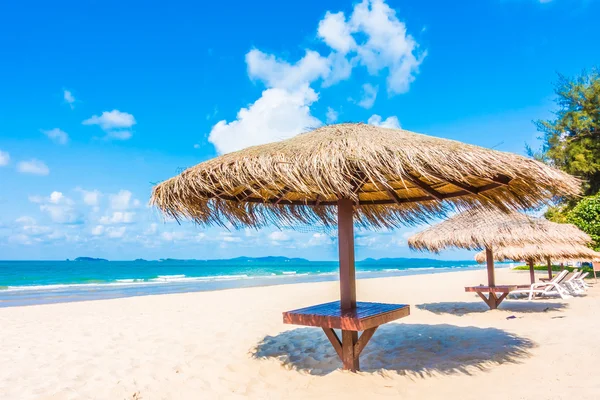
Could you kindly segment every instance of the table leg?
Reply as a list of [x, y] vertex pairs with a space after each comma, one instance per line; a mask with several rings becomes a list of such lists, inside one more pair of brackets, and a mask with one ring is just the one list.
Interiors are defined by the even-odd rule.
[[488, 306], [488, 307], [492, 308], [491, 304], [490, 306], [490, 301], [484, 294], [480, 292], [476, 292], [479, 296]]
[[355, 356], [355, 346], [358, 340], [358, 332], [354, 331], [342, 330], [342, 354], [343, 370], [349, 370], [355, 372], [359, 370], [359, 361], [357, 356]]
[[489, 295], [489, 305], [490, 309], [497, 309], [499, 302], [495, 292], [490, 292]]
[[502, 294], [497, 300], [497, 306], [499, 306], [502, 301], [508, 296], [509, 292], [506, 292]]

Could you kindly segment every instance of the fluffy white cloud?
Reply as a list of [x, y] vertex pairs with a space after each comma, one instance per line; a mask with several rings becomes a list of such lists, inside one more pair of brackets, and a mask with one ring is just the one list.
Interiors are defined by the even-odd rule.
[[113, 210], [127, 210], [134, 207], [138, 207], [140, 203], [138, 199], [133, 199], [133, 196], [131, 192], [127, 190], [121, 190], [117, 193], [109, 196], [110, 206]]
[[[320, 98], [311, 85], [320, 81], [324, 88], [350, 77], [353, 67], [363, 65], [370, 75], [380, 75], [382, 71], [387, 72], [387, 93], [394, 94], [407, 91], [426, 53], [418, 53], [418, 43], [407, 33], [405, 24], [398, 20], [396, 13], [382, 0], [364, 0], [355, 6], [349, 20], [342, 12], [334, 13], [328, 12], [319, 24], [318, 35], [331, 49], [329, 55], [325, 56], [313, 50], [307, 50], [301, 59], [294, 64], [254, 48], [245, 55], [249, 78], [264, 82], [267, 88], [258, 100], [238, 112], [236, 120], [229, 122], [222, 120], [214, 125], [209, 135], [209, 140], [220, 153], [227, 153], [250, 146], [286, 139], [309, 129], [319, 127], [322, 122], [311, 114], [310, 106]], [[358, 103], [361, 107], [372, 108], [379, 88], [366, 83], [363, 87], [364, 96]], [[334, 111], [325, 116], [329, 123], [337, 119]], [[382, 122], [390, 125], [394, 123], [394, 118]]]
[[9, 153], [4, 151], [0, 150], [0, 167], [8, 165], [10, 161], [10, 157]]
[[305, 245], [306, 246], [310, 247], [315, 246], [319, 246], [330, 245], [334, 243], [334, 241], [331, 236], [330, 236], [325, 233], [321, 233], [317, 232], [319, 233], [313, 233], [309, 240]]
[[105, 230], [105, 227], [102, 225], [98, 225], [93, 228], [92, 227], [91, 234], [94, 236], [99, 236], [103, 234]]
[[76, 211], [74, 201], [64, 195], [62, 192], [55, 191], [50, 194], [50, 196], [46, 198], [35, 196], [31, 196], [30, 201], [40, 204], [39, 208], [43, 212], [48, 214], [53, 222], [61, 224], [80, 224], [83, 220], [82, 215]]
[[400, 129], [401, 126], [399, 121], [397, 117], [395, 116], [388, 117], [388, 118], [384, 120], [383, 121], [381, 116], [374, 114], [369, 118], [367, 122], [368, 124], [382, 127], [389, 128]]
[[50, 171], [47, 165], [43, 162], [39, 160], [33, 159], [32, 160], [19, 162], [17, 166], [17, 170], [22, 173], [44, 176], [49, 175]]
[[89, 191], [79, 188], [75, 189], [82, 194], [82, 199], [83, 201], [86, 205], [95, 207], [99, 205], [100, 198], [102, 194], [101, 193], [100, 191], [96, 190]]
[[172, 232], [162, 232], [161, 237], [163, 240], [168, 241], [177, 241], [186, 239], [187, 234], [185, 233], [187, 232], [179, 231], [174, 231]]
[[67, 133], [62, 130], [58, 128], [53, 128], [55, 129], [47, 130], [41, 130], [42, 133], [55, 142], [62, 145], [67, 144], [69, 140], [69, 137]]
[[63, 95], [64, 101], [72, 108], [70, 109], [74, 109], [74, 104], [76, 100], [74, 96], [71, 91], [68, 90], [64, 90]]
[[327, 108], [326, 119], [327, 123], [330, 124], [336, 122], [338, 119], [338, 114], [333, 108], [329, 107]]
[[128, 113], [115, 110], [110, 111], [105, 111], [99, 116], [95, 115], [88, 119], [81, 122], [85, 125], [98, 125], [107, 133], [105, 139], [127, 140], [131, 138], [133, 133], [128, 129], [137, 123], [133, 115]]
[[271, 241], [278, 242], [290, 241], [291, 237], [286, 233], [282, 231], [274, 231], [269, 234], [268, 237]]
[[384, 70], [388, 71], [387, 79], [388, 93], [393, 94], [403, 93], [407, 91], [427, 52], [418, 53], [418, 45], [412, 36], [407, 33], [405, 24], [398, 20], [396, 12], [392, 9], [382, 0], [364, 0], [360, 3], [356, 4], [348, 20], [342, 12], [336, 13], [327, 13], [319, 25], [318, 35], [333, 49], [344, 54], [348, 53], [353, 57], [353, 61], [365, 66], [371, 75], [375, 75]]
[[124, 235], [126, 231], [126, 227], [122, 226], [124, 227], [108, 227], [106, 230], [106, 235], [110, 238], [122, 238]]
[[378, 91], [378, 87], [372, 85], [367, 83], [362, 86], [363, 93], [362, 98], [359, 102], [358, 105], [363, 108], [368, 109], [372, 108], [375, 102], [377, 95]]
[[351, 33], [351, 27], [346, 22], [344, 12], [332, 13], [328, 11], [325, 16], [320, 22], [318, 28], [318, 34], [324, 41], [328, 45], [333, 49], [343, 54], [345, 54], [356, 47], [356, 43]]
[[95, 115], [88, 119], [82, 122], [85, 125], [98, 125], [104, 130], [109, 130], [119, 128], [130, 128], [136, 124], [135, 117], [131, 114], [117, 110], [116, 109], [111, 111], [105, 111], [99, 116]]
[[99, 219], [99, 223], [106, 225], [125, 224], [134, 223], [135, 212], [114, 211], [111, 215], [104, 216]]
[[301, 87], [318, 79], [326, 77], [330, 72], [329, 60], [316, 52], [308, 50], [303, 58], [299, 60], [296, 64], [291, 64], [283, 60], [279, 60], [273, 55], [264, 53], [257, 49], [254, 49], [246, 54], [246, 61], [248, 69], [248, 74], [251, 79], [255, 79], [263, 81], [267, 87], [274, 88], [283, 88], [293, 91], [297, 90]]
[[293, 92], [279, 88], [267, 89], [255, 103], [239, 111], [236, 120], [228, 123], [224, 120], [217, 123], [212, 129], [208, 139], [216, 148], [219, 153], [229, 153], [249, 146], [267, 143], [289, 138], [307, 130], [321, 125], [321, 121], [311, 115], [310, 105], [317, 100], [318, 96], [313, 89], [306, 85]]

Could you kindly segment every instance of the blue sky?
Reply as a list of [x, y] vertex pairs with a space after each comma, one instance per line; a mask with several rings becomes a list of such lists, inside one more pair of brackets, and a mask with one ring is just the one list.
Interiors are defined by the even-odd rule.
[[[272, 255], [302, 256], [312, 259], [336, 259], [337, 249], [329, 234], [279, 231], [273, 229], [232, 231], [166, 222], [147, 205], [152, 185], [176, 174], [183, 168], [245, 146], [285, 138], [324, 123], [358, 121], [383, 124], [523, 154], [525, 142], [535, 145], [537, 134], [531, 120], [551, 117], [555, 72], [572, 75], [599, 63], [600, 45], [596, 17], [600, 12], [600, 3], [593, 0], [478, 0], [451, 2], [426, 0], [307, 1], [296, 3], [276, 1], [174, 2], [126, 1], [2, 2], [0, 15], [0, 259], [64, 259], [83, 255], [118, 259], [175, 257], [180, 258], [212, 258]], [[420, 227], [411, 227], [391, 232], [357, 232], [357, 257], [426, 256], [408, 251], [405, 238]], [[468, 258], [471, 254], [461, 251], [442, 253], [441, 258]]]

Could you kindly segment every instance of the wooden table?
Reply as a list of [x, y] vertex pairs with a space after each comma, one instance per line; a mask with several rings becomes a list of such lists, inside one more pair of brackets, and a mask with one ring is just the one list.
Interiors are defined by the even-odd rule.
[[[410, 305], [363, 302], [356, 302], [356, 307], [348, 310], [342, 310], [340, 301], [333, 302], [316, 305], [283, 313], [283, 323], [290, 324], [321, 327], [342, 361], [345, 369], [359, 370], [359, 358], [360, 354], [379, 326], [388, 322], [408, 316], [410, 312]], [[341, 340], [333, 329], [342, 329], [342, 336]], [[362, 335], [358, 338], [358, 331], [363, 331]]]
[[[465, 287], [465, 292], [476, 292], [483, 300], [487, 304], [490, 309], [497, 309], [499, 305], [506, 297], [509, 293], [517, 289], [519, 285], [500, 285], [490, 286], [478, 285], [480, 286]], [[485, 296], [484, 293], [488, 293], [488, 297]], [[497, 294], [500, 293], [500, 296]]]

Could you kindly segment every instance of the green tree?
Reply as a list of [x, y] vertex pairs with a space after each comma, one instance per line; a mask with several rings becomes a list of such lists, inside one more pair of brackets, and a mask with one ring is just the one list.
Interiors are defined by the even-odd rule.
[[566, 217], [566, 222], [572, 223], [591, 236], [594, 241], [594, 247], [598, 252], [600, 249], [600, 194], [597, 195], [586, 197], [579, 202], [571, 211], [569, 211]]
[[566, 172], [584, 179], [584, 195], [595, 195], [600, 189], [600, 69], [594, 68], [590, 73], [583, 72], [580, 76], [573, 79], [560, 75], [555, 87], [555, 92], [557, 96], [556, 102], [559, 107], [554, 120], [540, 120], [535, 122], [539, 131], [543, 132], [543, 144], [540, 152], [535, 153], [528, 147], [529, 154]]

